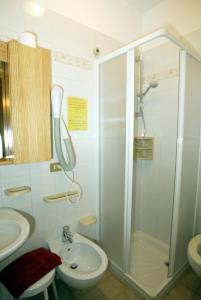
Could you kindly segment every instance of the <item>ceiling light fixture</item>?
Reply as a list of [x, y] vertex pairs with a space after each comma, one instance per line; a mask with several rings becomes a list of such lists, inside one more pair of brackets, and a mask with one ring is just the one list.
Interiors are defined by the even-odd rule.
[[27, 8], [27, 12], [35, 16], [39, 16], [38, 17], [43, 15], [45, 11], [45, 8], [42, 6], [34, 2], [30, 2], [32, 1], [28, 2]]

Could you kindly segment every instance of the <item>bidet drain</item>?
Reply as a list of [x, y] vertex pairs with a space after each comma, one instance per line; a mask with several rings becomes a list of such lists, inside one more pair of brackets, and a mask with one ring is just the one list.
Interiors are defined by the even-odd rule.
[[77, 263], [72, 263], [70, 267], [72, 269], [77, 269], [78, 266]]

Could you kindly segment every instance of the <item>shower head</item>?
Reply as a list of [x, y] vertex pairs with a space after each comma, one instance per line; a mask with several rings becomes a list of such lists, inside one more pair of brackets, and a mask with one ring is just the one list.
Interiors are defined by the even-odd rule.
[[151, 81], [149, 85], [146, 90], [142, 93], [142, 97], [144, 97], [150, 89], [151, 88], [156, 88], [158, 86], [158, 82], [156, 81]]
[[158, 82], [156, 81], [151, 81], [150, 84], [151, 89], [152, 88], [156, 88], [158, 86]]

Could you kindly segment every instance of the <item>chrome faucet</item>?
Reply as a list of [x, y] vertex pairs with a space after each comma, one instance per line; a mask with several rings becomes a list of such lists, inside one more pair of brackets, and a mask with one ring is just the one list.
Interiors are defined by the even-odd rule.
[[66, 242], [68, 243], [72, 243], [73, 241], [73, 234], [70, 230], [70, 226], [64, 225], [66, 226], [63, 226], [62, 241], [66, 243]]

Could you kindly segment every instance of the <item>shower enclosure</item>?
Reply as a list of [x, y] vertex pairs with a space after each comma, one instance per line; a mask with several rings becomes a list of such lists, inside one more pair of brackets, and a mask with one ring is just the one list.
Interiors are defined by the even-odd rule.
[[201, 58], [192, 50], [178, 40], [166, 30], [162, 29], [130, 44], [96, 61], [97, 83], [97, 95], [100, 105], [100, 242], [109, 257], [113, 270], [124, 280], [134, 287], [143, 296], [148, 299], [156, 299], [162, 296], [187, 266], [187, 246], [189, 241], [196, 232], [196, 208], [198, 204], [199, 192], [200, 135], [201, 115]]

